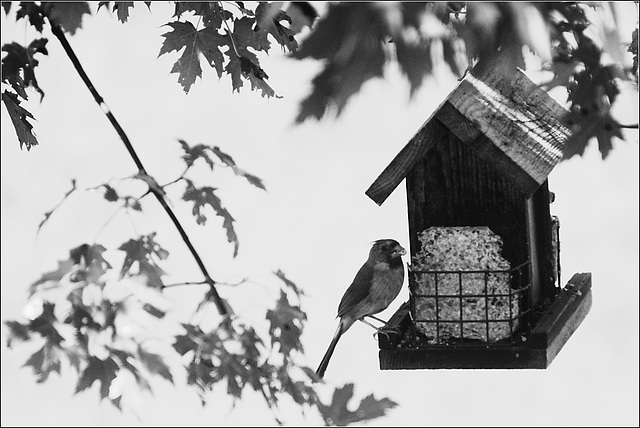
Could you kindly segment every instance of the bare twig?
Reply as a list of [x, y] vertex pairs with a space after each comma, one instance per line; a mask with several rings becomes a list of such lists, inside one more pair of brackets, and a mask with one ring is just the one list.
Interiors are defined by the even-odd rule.
[[164, 288], [176, 287], [180, 286], [193, 285], [200, 285], [208, 283], [205, 281], [194, 282], [192, 281], [188, 281], [184, 282], [176, 283], [164, 285]]
[[[60, 26], [54, 22], [50, 21], [53, 34], [57, 37], [81, 78], [105, 114], [123, 142], [135, 164], [140, 175], [149, 176], [128, 137], [96, 89], [83, 68]], [[216, 287], [216, 283], [209, 274], [200, 256], [194, 247], [180, 222], [173, 211], [169, 206], [161, 189], [150, 186], [149, 188], [170, 218], [195, 260], [205, 279], [204, 283], [208, 284], [211, 290], [211, 294], [216, 305], [218, 312], [224, 316], [228, 314], [228, 310], [224, 302], [218, 293]]]
[[36, 232], [36, 240], [39, 233], [39, 232], [44, 224], [49, 218], [52, 215], [54, 211], [58, 209], [67, 198], [77, 189], [76, 184], [76, 180], [72, 178], [72, 188], [66, 193], [65, 194], [61, 201], [52, 209], [49, 212], [45, 213], [45, 217], [40, 223]]
[[160, 186], [160, 187], [164, 189], [164, 188], [176, 183], [184, 179], [185, 175], [190, 168], [191, 167], [187, 167], [181, 175], [177, 178], [165, 184]]

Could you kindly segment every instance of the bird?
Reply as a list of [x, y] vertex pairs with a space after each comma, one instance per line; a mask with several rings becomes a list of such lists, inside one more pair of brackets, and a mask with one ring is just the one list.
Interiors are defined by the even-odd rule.
[[327, 368], [330, 359], [341, 336], [358, 320], [362, 321], [371, 326], [377, 328], [363, 318], [370, 317], [380, 320], [373, 315], [385, 310], [400, 293], [404, 279], [404, 268], [402, 260], [402, 256], [406, 254], [406, 250], [394, 239], [381, 239], [373, 242], [368, 258], [359, 270], [351, 284], [343, 295], [338, 307], [337, 316], [340, 320], [338, 326], [327, 350], [316, 371], [316, 375], [322, 379]]

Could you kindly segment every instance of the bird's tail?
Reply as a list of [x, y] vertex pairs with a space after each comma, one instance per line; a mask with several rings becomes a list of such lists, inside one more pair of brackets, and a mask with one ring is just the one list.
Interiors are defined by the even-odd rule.
[[334, 351], [338, 341], [344, 332], [342, 320], [339, 324], [330, 344], [324, 356], [319, 365], [318, 369], [316, 370], [316, 374], [321, 378], [323, 378], [325, 372], [328, 365], [330, 359]]

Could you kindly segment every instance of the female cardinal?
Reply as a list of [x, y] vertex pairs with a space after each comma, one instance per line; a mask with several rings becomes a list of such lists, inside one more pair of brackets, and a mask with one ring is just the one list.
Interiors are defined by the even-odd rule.
[[357, 273], [352, 283], [346, 291], [340, 302], [337, 315], [340, 319], [338, 327], [328, 348], [316, 372], [318, 376], [322, 378], [339, 339], [358, 319], [365, 322], [364, 317], [371, 317], [387, 308], [397, 296], [401, 290], [404, 279], [404, 268], [401, 257], [406, 254], [406, 250], [396, 241], [392, 239], [383, 239], [375, 241], [369, 253], [369, 257]]

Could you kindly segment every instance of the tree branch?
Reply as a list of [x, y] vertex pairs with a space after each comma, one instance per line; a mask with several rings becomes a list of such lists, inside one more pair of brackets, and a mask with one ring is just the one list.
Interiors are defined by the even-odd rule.
[[164, 285], [165, 290], [166, 288], [182, 286], [193, 285], [199, 285], [206, 284], [206, 281], [202, 281], [198, 282], [186, 281], [188, 282], [185, 282], [169, 284]]
[[622, 128], [631, 129], [637, 129], [639, 128], [639, 124], [635, 123], [637, 124], [632, 124], [628, 125], [622, 124], [618, 125]]
[[[128, 137], [114, 116], [106, 105], [103, 99], [94, 86], [83, 68], [78, 58], [69, 43], [63, 31], [60, 26], [49, 20], [51, 24], [53, 34], [57, 37], [81, 78], [105, 114], [123, 142], [135, 164], [138, 169], [139, 174], [149, 176]], [[149, 188], [170, 218], [192, 255], [205, 278], [204, 283], [207, 283], [211, 289], [211, 294], [216, 305], [218, 312], [224, 316], [229, 314], [225, 303], [219, 295], [215, 286], [216, 282], [211, 278], [201, 258], [180, 222], [168, 204], [164, 196], [159, 189], [149, 186]]]

